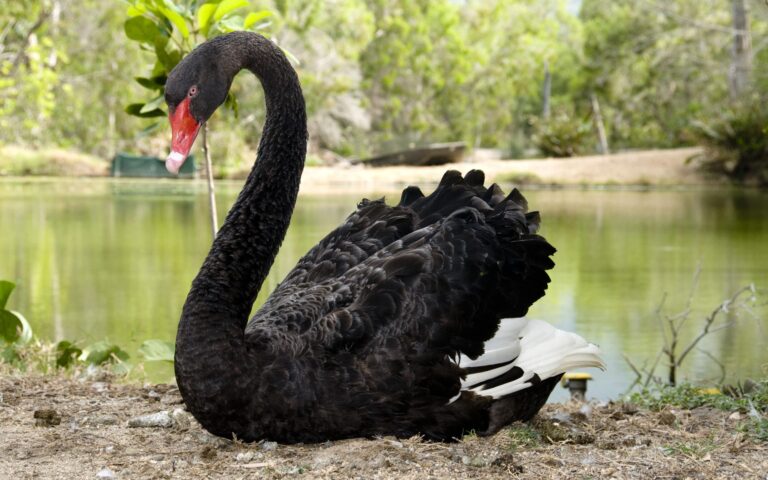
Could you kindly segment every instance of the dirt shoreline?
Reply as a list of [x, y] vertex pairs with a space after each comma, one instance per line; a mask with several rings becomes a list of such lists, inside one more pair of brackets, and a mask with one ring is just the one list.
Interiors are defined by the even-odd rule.
[[[537, 479], [586, 478], [764, 478], [768, 473], [768, 444], [751, 439], [739, 430], [744, 417], [708, 408], [651, 412], [626, 404], [547, 404], [531, 425], [520, 424], [485, 439], [470, 435], [455, 444], [428, 443], [416, 438], [355, 439], [312, 445], [244, 444], [210, 436], [185, 414], [177, 388], [167, 385], [123, 385], [104, 378], [76, 379], [60, 376], [21, 375], [7, 372], [0, 374], [0, 478], [92, 479], [96, 478], [141, 479], [194, 478], [379, 478], [383, 479], [504, 478]], [[129, 428], [130, 418], [162, 411], [174, 412], [172, 426], [147, 428]]]
[[378, 189], [401, 188], [410, 184], [430, 186], [437, 183], [447, 169], [455, 169], [465, 173], [472, 169], [482, 169], [486, 175], [486, 182], [510, 183], [528, 185], [563, 186], [621, 186], [662, 187], [695, 186], [721, 184], [722, 180], [709, 177], [703, 173], [688, 159], [701, 151], [698, 147], [681, 149], [652, 150], [622, 153], [603, 156], [591, 156], [554, 159], [497, 160], [424, 167], [395, 167], [367, 168], [360, 166], [309, 167], [305, 169], [302, 177], [301, 190], [306, 193], [319, 193], [345, 191], [370, 191]]
[[[708, 176], [698, 170], [695, 164], [685, 160], [702, 151], [698, 148], [683, 148], [636, 151], [614, 154], [566, 158], [508, 160], [491, 160], [425, 167], [393, 167], [367, 168], [360, 165], [315, 166], [305, 168], [301, 188], [304, 193], [328, 193], [394, 190], [413, 184], [428, 186], [436, 184], [447, 169], [456, 169], [463, 173], [478, 168], [485, 171], [488, 182], [510, 183], [526, 185], [560, 186], [671, 187], [722, 184], [723, 180]], [[82, 176], [103, 177], [108, 175], [107, 163], [93, 157], [61, 150], [30, 151], [19, 147], [3, 147], [5, 161], [12, 163], [16, 157], [29, 159], [17, 162], [24, 165], [6, 169], [0, 161], [0, 175], [26, 174], [27, 178], [37, 176], [77, 177]], [[246, 177], [249, 170], [244, 170], [234, 176], [239, 182]]]

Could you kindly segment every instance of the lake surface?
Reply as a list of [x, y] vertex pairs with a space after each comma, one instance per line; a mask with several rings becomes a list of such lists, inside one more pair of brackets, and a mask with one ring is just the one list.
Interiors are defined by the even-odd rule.
[[[609, 371], [596, 373], [588, 394], [601, 398], [615, 397], [625, 391], [635, 378], [622, 356], [626, 355], [639, 365], [652, 363], [663, 342], [659, 321], [654, 312], [665, 294], [668, 314], [684, 309], [697, 263], [702, 267], [691, 315], [681, 335], [684, 344], [700, 331], [704, 316], [739, 288], [754, 282], [758, 288], [768, 288], [768, 194], [751, 191], [653, 191], [527, 190], [527, 199], [543, 216], [542, 233], [558, 248], [549, 293], [532, 307], [529, 315], [577, 332], [602, 347]], [[183, 300], [211, 242], [204, 183], [180, 181], [81, 180], [24, 180], [0, 179], [0, 277], [18, 283], [8, 307], [25, 313], [39, 338], [77, 340], [83, 345], [107, 338], [132, 352], [148, 338], [173, 340]], [[721, 360], [730, 380], [768, 374], [768, 320], [764, 307], [751, 315], [730, 316], [737, 326], [710, 335], [687, 361], [682, 376], [693, 381], [717, 380], [721, 368], [707, 354]], [[286, 239], [264, 287], [270, 292], [303, 254], [352, 210], [361, 197], [387, 196], [393, 202], [400, 196], [393, 191], [330, 195], [301, 195]], [[240, 183], [219, 183], [218, 202], [222, 219], [239, 191]], [[151, 379], [168, 381], [172, 371], [167, 367], [149, 366]], [[564, 391], [557, 387], [555, 399], [567, 398]]]

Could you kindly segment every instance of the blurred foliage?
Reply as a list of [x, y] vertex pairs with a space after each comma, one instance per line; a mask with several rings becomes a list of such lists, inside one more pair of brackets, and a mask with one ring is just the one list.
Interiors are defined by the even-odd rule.
[[589, 141], [594, 139], [592, 132], [592, 126], [590, 122], [575, 117], [575, 115], [566, 111], [559, 111], [547, 119], [534, 117], [530, 121], [534, 129], [532, 140], [543, 155], [554, 157], [570, 157], [578, 155], [584, 152]]
[[[128, 115], [123, 108], [141, 116], [163, 116], [161, 91], [165, 76], [179, 58], [201, 41], [224, 32], [244, 28], [263, 30], [295, 58], [307, 100], [312, 151], [327, 149], [344, 156], [363, 156], [391, 146], [422, 142], [463, 140], [474, 146], [499, 148], [512, 155], [530, 155], [544, 136], [528, 120], [542, 115], [542, 85], [546, 63], [552, 76], [551, 110], [572, 112], [575, 119], [591, 116], [590, 94], [595, 93], [602, 107], [608, 141], [612, 149], [683, 146], [699, 140], [689, 134], [691, 124], [716, 118], [745, 100], [728, 91], [733, 51], [732, 0], [627, 0], [574, 2], [566, 0], [432, 0], [132, 0], [126, 3], [91, 0], [8, 0], [0, 12], [0, 143], [74, 148], [105, 157], [119, 150], [162, 155], [169, 141], [168, 125]], [[264, 112], [262, 92], [250, 78], [233, 83], [242, 116], [220, 115], [210, 138], [221, 174], [235, 172], [251, 163], [260, 134]], [[752, 66], [748, 95], [768, 89], [768, 9], [760, 2], [748, 2]], [[547, 129], [563, 138], [569, 128], [580, 131], [579, 123], [569, 126], [551, 120]], [[591, 129], [584, 138], [584, 153], [594, 149], [596, 133]]]
[[699, 161], [708, 169], [717, 173], [722, 173], [739, 182], [752, 183], [764, 186], [768, 185], [768, 108], [763, 100], [758, 99], [730, 110], [719, 116], [715, 122], [710, 124], [698, 122], [694, 125], [693, 134], [698, 141], [705, 146], [705, 151], [693, 159]]

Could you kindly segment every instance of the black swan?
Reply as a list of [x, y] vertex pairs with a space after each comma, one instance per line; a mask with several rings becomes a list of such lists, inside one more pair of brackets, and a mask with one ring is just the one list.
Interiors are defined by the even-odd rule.
[[256, 162], [190, 289], [177, 330], [175, 367], [178, 386], [189, 411], [210, 433], [250, 441], [266, 438], [283, 442], [317, 442], [356, 436], [397, 435], [450, 441], [469, 431], [490, 435], [512, 421], [529, 419], [541, 408], [565, 369], [602, 365], [596, 346], [545, 323], [521, 318], [535, 300], [544, 295], [555, 249], [536, 233], [539, 225], [538, 213], [528, 213], [525, 198], [516, 190], [506, 197], [496, 184], [484, 188], [484, 173], [447, 171], [434, 192], [425, 197], [417, 187], [406, 187], [397, 206], [364, 199], [347, 219], [304, 256], [250, 321], [250, 310], [285, 235], [296, 199], [305, 158], [307, 137], [305, 105], [297, 75], [280, 49], [259, 34], [239, 32], [216, 37], [193, 50], [168, 76], [165, 92], [173, 134], [167, 169], [177, 171], [188, 154], [199, 128], [225, 99], [234, 76], [243, 68], [255, 73], [263, 85], [267, 113]]

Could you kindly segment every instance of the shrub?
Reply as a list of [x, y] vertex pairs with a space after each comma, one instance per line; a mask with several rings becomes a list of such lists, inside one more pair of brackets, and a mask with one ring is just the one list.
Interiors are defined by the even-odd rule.
[[766, 131], [768, 124], [768, 109], [762, 100], [756, 100], [726, 112], [718, 119], [710, 124], [700, 122], [694, 123], [693, 136], [705, 149], [703, 153], [691, 159], [699, 161], [704, 168], [712, 172], [725, 175], [738, 182], [768, 186], [768, 135]]
[[574, 114], [561, 110], [547, 119], [537, 118], [530, 119], [534, 131], [532, 139], [534, 143], [544, 155], [555, 157], [570, 157], [578, 155], [584, 152], [588, 139], [591, 135], [591, 123], [578, 118]]

